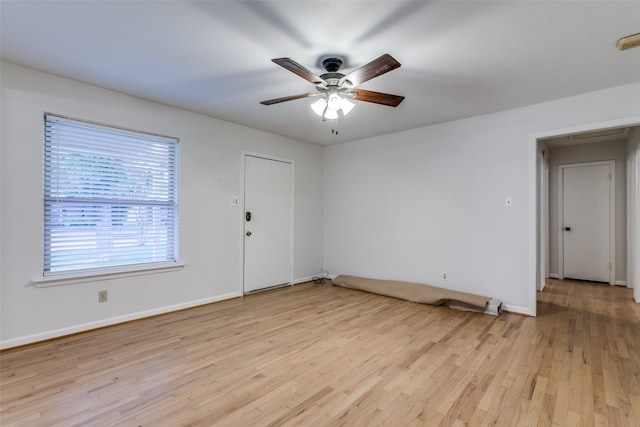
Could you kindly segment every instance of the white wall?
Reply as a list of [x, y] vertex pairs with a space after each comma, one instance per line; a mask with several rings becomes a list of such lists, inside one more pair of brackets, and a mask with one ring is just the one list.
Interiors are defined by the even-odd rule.
[[615, 160], [615, 207], [616, 211], [615, 220], [615, 279], [618, 284], [622, 285], [626, 284], [627, 244], [626, 199], [626, 170], [627, 140], [604, 142], [549, 148], [550, 172], [549, 195], [549, 274], [556, 277], [559, 273], [559, 233], [562, 226], [558, 223], [559, 217], [558, 185], [559, 175], [559, 166], [565, 164], [589, 162], [605, 160]]
[[[531, 149], [531, 135], [640, 115], [640, 83], [497, 113], [329, 147], [325, 149], [325, 266], [333, 274], [350, 274], [376, 278], [416, 281], [502, 299], [508, 309], [525, 313], [536, 313], [530, 297], [534, 283], [529, 274], [535, 274], [535, 255], [530, 254], [530, 226], [535, 220], [535, 197], [530, 197], [530, 170], [535, 171], [535, 148]], [[505, 196], [513, 197], [513, 208], [504, 207]], [[442, 272], [448, 272], [448, 281], [442, 279]], [[393, 112], [389, 112], [389, 120], [393, 120]]]
[[[241, 288], [242, 258], [242, 209], [230, 206], [231, 197], [241, 195], [241, 152], [245, 150], [295, 160], [295, 254], [294, 277], [299, 280], [316, 274], [323, 263], [323, 163], [322, 147], [288, 139], [81, 83], [6, 63], [1, 64], [1, 196], [0, 225], [1, 241], [0, 344], [4, 347], [12, 346], [164, 311], [239, 295]], [[180, 271], [46, 288], [35, 288], [30, 280], [42, 276], [42, 157], [44, 112], [50, 112], [109, 124], [178, 137], [181, 149], [181, 201], [180, 254], [187, 266]], [[109, 302], [98, 304], [97, 290], [108, 290]]]

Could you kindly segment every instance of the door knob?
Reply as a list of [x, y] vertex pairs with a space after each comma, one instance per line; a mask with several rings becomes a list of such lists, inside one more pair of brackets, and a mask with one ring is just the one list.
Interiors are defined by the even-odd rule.
[[567, 231], [571, 231], [571, 227], [565, 227], [564, 230]]
[[252, 232], [251, 231], [247, 231], [246, 234], [246, 236], [251, 236], [252, 234]]

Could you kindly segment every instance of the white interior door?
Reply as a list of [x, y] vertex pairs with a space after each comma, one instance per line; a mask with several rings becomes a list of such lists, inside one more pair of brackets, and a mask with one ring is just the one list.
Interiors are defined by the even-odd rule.
[[564, 278], [570, 278], [611, 283], [612, 269], [612, 223], [613, 217], [612, 206], [612, 185], [613, 164], [607, 163], [590, 164], [565, 165], [561, 167], [562, 185], [561, 191], [562, 197], [561, 203], [562, 211], [561, 231], [563, 244], [562, 258], [563, 274]]
[[292, 176], [293, 170], [291, 162], [262, 158], [245, 154], [244, 175], [244, 205], [245, 211], [244, 234], [244, 293], [266, 288], [291, 283], [292, 265], [292, 241], [293, 223]]

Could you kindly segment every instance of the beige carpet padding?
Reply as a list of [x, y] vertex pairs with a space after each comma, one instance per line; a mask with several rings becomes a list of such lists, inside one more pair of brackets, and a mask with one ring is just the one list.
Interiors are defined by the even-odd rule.
[[446, 306], [460, 310], [481, 312], [498, 316], [502, 310], [502, 303], [498, 300], [487, 297], [445, 289], [424, 284], [398, 281], [382, 280], [344, 275], [340, 275], [331, 281], [334, 285], [407, 300], [412, 302]]

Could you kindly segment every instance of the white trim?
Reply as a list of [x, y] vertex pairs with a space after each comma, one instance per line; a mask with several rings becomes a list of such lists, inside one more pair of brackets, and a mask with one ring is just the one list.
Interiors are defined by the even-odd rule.
[[245, 250], [245, 243], [244, 232], [245, 222], [244, 218], [245, 206], [245, 172], [246, 158], [251, 157], [280, 162], [290, 164], [291, 168], [291, 180], [290, 185], [291, 197], [290, 228], [290, 239], [289, 282], [290, 286], [294, 285], [294, 257], [295, 211], [295, 161], [291, 159], [268, 155], [267, 154], [243, 150], [241, 154], [241, 197], [242, 217], [240, 222], [241, 228], [240, 238], [242, 238], [240, 248], [241, 251], [240, 292], [243, 295], [247, 294], [244, 289], [244, 280], [245, 264], [244, 260]]
[[[538, 244], [538, 217], [537, 212], [538, 204], [537, 183], [537, 178], [538, 142], [536, 136], [530, 135], [530, 140], [528, 148], [529, 166], [529, 225], [528, 229], [529, 239], [529, 261], [528, 276], [529, 302], [528, 315], [535, 317], [537, 313], [537, 292], [538, 256], [539, 251]], [[502, 307], [506, 310], [506, 305]]]
[[[620, 280], [616, 280], [615, 285], [622, 286], [627, 286], [627, 282], [625, 281]], [[551, 278], [555, 279], [559, 279], [559, 275], [554, 273], [552, 273], [548, 276]]]
[[549, 192], [550, 172], [550, 166], [548, 158], [548, 151], [547, 151], [544, 164], [544, 200], [543, 198], [544, 208], [542, 212], [544, 223], [542, 233], [542, 242], [545, 256], [539, 261], [544, 264], [544, 268], [542, 270], [544, 274], [542, 281], [544, 284], [549, 275], [549, 261], [550, 257], [549, 242], [548, 238], [550, 229], [549, 227], [550, 219], [549, 210], [550, 196]]
[[558, 231], [558, 262], [559, 278], [564, 280], [564, 180], [564, 170], [570, 168], [579, 167], [600, 166], [604, 165], [609, 166], [610, 179], [609, 180], [609, 272], [608, 276], [610, 285], [615, 285], [615, 238], [616, 234], [615, 229], [615, 217], [616, 213], [615, 204], [615, 179], [616, 175], [615, 168], [615, 160], [610, 160], [606, 161], [601, 161], [574, 163], [558, 165], [558, 222], [559, 226]]
[[640, 126], [640, 116], [634, 116], [626, 118], [613, 120], [609, 121], [577, 126], [561, 129], [553, 130], [531, 134], [530, 137], [530, 142], [537, 142], [538, 140], [565, 136], [580, 133], [618, 128], [621, 127], [636, 126]]
[[530, 310], [526, 307], [516, 306], [512, 305], [508, 305], [503, 303], [502, 306], [503, 311], [519, 314], [527, 315], [531, 316]]
[[634, 267], [635, 273], [633, 274], [634, 296], [635, 301], [640, 304], [640, 262], [638, 259], [638, 254], [640, 254], [640, 221], [637, 219], [640, 214], [640, 143], [636, 150], [634, 159], [635, 163], [635, 182], [634, 186], [635, 190], [635, 219], [634, 224], [635, 232], [635, 236], [631, 236], [635, 243], [634, 253], [635, 257], [634, 262], [635, 266]]
[[153, 316], [208, 304], [228, 299], [242, 297], [240, 293], [235, 292], [213, 297], [188, 302], [125, 315], [105, 319], [78, 325], [15, 338], [6, 340], [0, 341], [0, 349], [5, 349], [33, 343], [86, 331]]
[[[316, 276], [309, 276], [300, 278], [294, 280], [293, 285], [301, 284], [302, 283], [309, 282], [313, 281], [313, 277], [318, 277]], [[328, 275], [326, 276], [317, 276], [329, 280], [333, 280], [338, 275]]]
[[295, 268], [295, 242], [294, 238], [295, 228], [295, 163], [293, 159], [290, 162], [291, 167], [290, 184], [291, 199], [290, 212], [290, 267], [289, 271], [290, 273], [290, 283], [293, 287]]
[[244, 151], [243, 149], [242, 153], [243, 165], [244, 163], [244, 158], [247, 156], [265, 159], [266, 160], [270, 160], [293, 164], [295, 162], [291, 159], [269, 155], [262, 153], [250, 151]]
[[634, 260], [633, 256], [634, 252], [633, 232], [634, 230], [633, 215], [635, 215], [635, 210], [631, 203], [634, 199], [632, 193], [634, 189], [634, 159], [632, 155], [628, 155], [626, 161], [626, 216], [627, 244], [626, 248], [627, 252], [626, 279], [627, 279], [626, 286], [633, 289], [633, 278]]
[[40, 277], [32, 280], [32, 282], [36, 287], [41, 288], [56, 286], [69, 285], [129, 277], [152, 274], [162, 273], [181, 270], [185, 267], [185, 263], [163, 263], [159, 264], [153, 264], [139, 265], [134, 268], [131, 266], [116, 268], [87, 270], [73, 274], [64, 274]]
[[242, 295], [244, 295], [244, 247], [245, 239], [244, 241], [245, 214], [246, 210], [245, 203], [245, 156], [249, 153], [243, 150], [240, 157], [240, 187], [239, 191], [240, 195], [240, 219], [238, 223], [238, 235], [240, 239], [239, 250], [239, 275], [238, 292]]
[[537, 291], [542, 292], [545, 287], [545, 280], [548, 275], [547, 270], [548, 248], [546, 236], [548, 232], [548, 199], [548, 178], [547, 149], [545, 144], [540, 144], [537, 148], [539, 160], [536, 167], [539, 168], [536, 173], [539, 173], [538, 187], [539, 203], [536, 213], [538, 215], [537, 224], [539, 224], [539, 228], [536, 233], [536, 237], [538, 246], [538, 259], [536, 263], [538, 267], [538, 273], [537, 280], [538, 284]]

